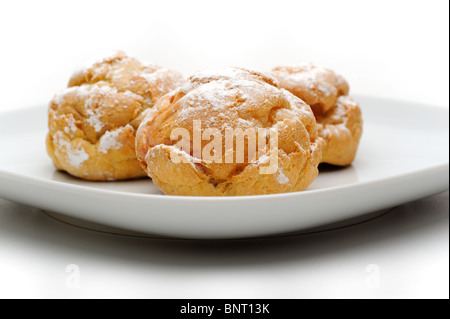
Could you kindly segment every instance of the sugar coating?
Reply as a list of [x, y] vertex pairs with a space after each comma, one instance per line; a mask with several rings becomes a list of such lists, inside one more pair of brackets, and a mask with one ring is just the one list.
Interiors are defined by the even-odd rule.
[[277, 178], [277, 182], [280, 184], [286, 184], [290, 182], [289, 178], [281, 171], [279, 171], [278, 174]]
[[57, 132], [54, 141], [56, 146], [61, 149], [65, 149], [66, 151], [67, 159], [70, 165], [77, 168], [81, 167], [81, 166], [84, 162], [88, 161], [90, 157], [89, 156], [85, 151], [86, 150], [82, 149], [74, 148], [71, 144], [64, 140], [64, 136], [62, 132]]
[[105, 154], [107, 154], [109, 150], [114, 149], [120, 149], [124, 145], [118, 141], [118, 139], [121, 133], [122, 133], [127, 129], [131, 128], [132, 129], [131, 125], [127, 125], [127, 126], [117, 129], [114, 131], [106, 131], [102, 137], [101, 138], [99, 144], [99, 151]]
[[136, 158], [135, 147], [135, 133], [143, 118], [142, 113], [146, 110], [151, 109], [159, 98], [183, 84], [185, 78], [178, 72], [169, 70], [153, 64], [143, 63], [136, 59], [129, 57], [124, 52], [118, 52], [80, 69], [72, 75], [67, 88], [53, 98], [49, 107], [49, 132], [47, 140], [47, 149], [56, 167], [80, 178], [91, 180], [119, 180], [140, 177], [145, 175]]
[[67, 120], [67, 122], [68, 126], [64, 128], [65, 133], [68, 134], [75, 133], [77, 130], [78, 129], [76, 125], [75, 121], [73, 117], [72, 117]]

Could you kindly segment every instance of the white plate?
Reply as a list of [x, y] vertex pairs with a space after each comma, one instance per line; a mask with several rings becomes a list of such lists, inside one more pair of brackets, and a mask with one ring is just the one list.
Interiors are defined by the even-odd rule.
[[365, 132], [357, 159], [351, 167], [340, 169], [322, 168], [322, 173], [309, 189], [301, 193], [235, 198], [207, 198], [173, 197], [162, 195], [149, 179], [112, 183], [99, 183], [82, 181], [55, 170], [46, 154], [44, 142], [47, 122], [46, 107], [33, 108], [0, 114], [0, 196], [10, 200], [58, 213], [71, 219], [75, 218], [97, 224], [145, 234], [174, 237], [212, 239], [266, 236], [300, 231], [355, 218], [368, 217], [370, 213], [443, 191], [449, 187], [449, 131], [448, 110], [429, 106], [369, 97], [357, 97], [363, 108], [365, 120]]

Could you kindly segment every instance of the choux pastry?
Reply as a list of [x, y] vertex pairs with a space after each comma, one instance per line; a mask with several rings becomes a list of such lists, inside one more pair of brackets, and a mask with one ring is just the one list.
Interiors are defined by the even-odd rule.
[[[240, 68], [227, 68], [225, 69], [199, 72], [190, 77], [185, 85], [162, 98], [152, 110], [148, 112], [137, 133], [137, 156], [143, 168], [161, 190], [167, 195], [200, 196], [237, 196], [269, 194], [301, 191], [307, 188], [318, 175], [318, 166], [322, 157], [323, 140], [319, 137], [313, 112], [307, 104], [287, 91], [279, 88], [276, 80], [264, 74]], [[232, 135], [232, 132], [247, 132], [246, 136], [239, 138], [239, 133]], [[238, 140], [244, 143], [239, 149]]]
[[48, 153], [57, 169], [65, 171], [72, 175], [86, 180], [103, 181], [121, 180], [142, 177], [146, 175], [136, 158], [135, 145], [135, 135], [144, 115], [144, 111], [152, 108], [159, 98], [183, 84], [184, 80], [182, 74], [154, 65], [144, 64], [133, 58], [127, 57], [122, 51], [74, 74], [70, 80], [68, 89], [53, 98], [50, 104], [48, 113], [49, 121], [49, 131], [46, 142]]
[[311, 106], [317, 121], [319, 134], [325, 141], [324, 145], [322, 162], [339, 166], [345, 166], [349, 165], [354, 161], [362, 134], [363, 128], [362, 112], [358, 104], [353, 100], [347, 96], [349, 92], [349, 84], [343, 77], [328, 69], [311, 64], [305, 64], [295, 67], [277, 67], [272, 70], [271, 75], [279, 81], [281, 87], [291, 92]]

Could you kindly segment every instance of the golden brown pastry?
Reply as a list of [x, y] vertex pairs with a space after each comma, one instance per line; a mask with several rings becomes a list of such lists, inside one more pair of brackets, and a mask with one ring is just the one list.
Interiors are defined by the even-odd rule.
[[[165, 193], [171, 195], [198, 196], [235, 196], [268, 194], [301, 191], [307, 188], [317, 177], [323, 141], [318, 135], [316, 123], [312, 110], [307, 104], [287, 91], [279, 89], [275, 79], [260, 73], [238, 68], [229, 68], [220, 70], [199, 72], [190, 77], [187, 84], [162, 98], [142, 122], [137, 134], [137, 155], [143, 167], [156, 185]], [[236, 133], [238, 129], [249, 132], [258, 132], [257, 139], [245, 138], [243, 148], [238, 147], [238, 138], [230, 143], [229, 135], [231, 131]], [[185, 140], [173, 133], [181, 129], [187, 132], [189, 140]], [[198, 143], [195, 142], [195, 135], [200, 133], [205, 138]], [[205, 154], [213, 155], [214, 159], [205, 159]], [[214, 142], [218, 142], [213, 149], [208, 147]], [[256, 153], [254, 146], [255, 142], [258, 146]]]
[[345, 166], [349, 165], [354, 161], [359, 145], [363, 130], [363, 123], [361, 110], [358, 104], [351, 98], [347, 96], [340, 96], [335, 105], [331, 110], [324, 114], [318, 113], [316, 117], [319, 134], [325, 141], [323, 153], [322, 162], [339, 166]]
[[347, 96], [349, 92], [349, 87], [348, 83], [342, 76], [337, 74], [331, 70], [311, 64], [305, 64], [295, 67], [278, 67], [273, 69], [271, 73], [280, 83], [280, 87], [286, 89], [310, 105], [317, 119], [319, 135], [325, 140], [323, 154], [322, 162], [334, 165], [343, 166], [349, 165], [354, 161], [362, 134], [363, 124], [361, 109], [357, 103]]
[[153, 107], [155, 103], [160, 97], [181, 85], [184, 81], [182, 74], [154, 65], [146, 65], [133, 58], [127, 57], [123, 52], [119, 52], [114, 55], [103, 60], [84, 70], [77, 72], [70, 80], [68, 89], [53, 98], [49, 107], [49, 131], [46, 142], [48, 153], [57, 168], [82, 179], [99, 181], [131, 179], [146, 176], [136, 158], [135, 145], [135, 137], [136, 131], [143, 117], [144, 111]]

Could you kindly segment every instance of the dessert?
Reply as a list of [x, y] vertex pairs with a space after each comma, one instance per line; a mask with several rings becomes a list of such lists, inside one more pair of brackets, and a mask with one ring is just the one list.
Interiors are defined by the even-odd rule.
[[[301, 191], [307, 188], [317, 176], [319, 163], [322, 157], [322, 140], [318, 135], [317, 127], [313, 112], [307, 104], [287, 91], [279, 88], [276, 80], [264, 74], [240, 68], [227, 68], [225, 69], [199, 72], [190, 77], [185, 85], [162, 98], [153, 109], [149, 112], [138, 130], [136, 152], [141, 165], [157, 186], [165, 193], [171, 195], [198, 196], [236, 196], [268, 194]], [[238, 141], [244, 142], [240, 149]], [[233, 135], [229, 132], [242, 132]]]
[[162, 96], [181, 85], [185, 81], [180, 73], [150, 64], [144, 64], [136, 59], [129, 57], [122, 52], [118, 53], [74, 74], [69, 82], [69, 87], [60, 94], [55, 96], [50, 103], [48, 114], [49, 122], [49, 131], [46, 142], [48, 153], [57, 169], [65, 171], [72, 175], [86, 180], [107, 181], [129, 179], [141, 177], [146, 175], [136, 158], [135, 145], [135, 137], [136, 131], [145, 115], [146, 110], [151, 109]]
[[339, 166], [345, 166], [349, 165], [353, 162], [357, 152], [362, 133], [363, 123], [361, 110], [359, 106], [355, 101], [348, 97], [349, 91], [349, 84], [342, 76], [328, 69], [311, 64], [304, 64], [296, 67], [277, 67], [272, 70], [271, 75], [275, 77], [279, 82], [281, 88], [284, 88], [303, 100], [310, 105], [316, 117], [319, 134], [325, 141], [324, 145], [322, 162]]

